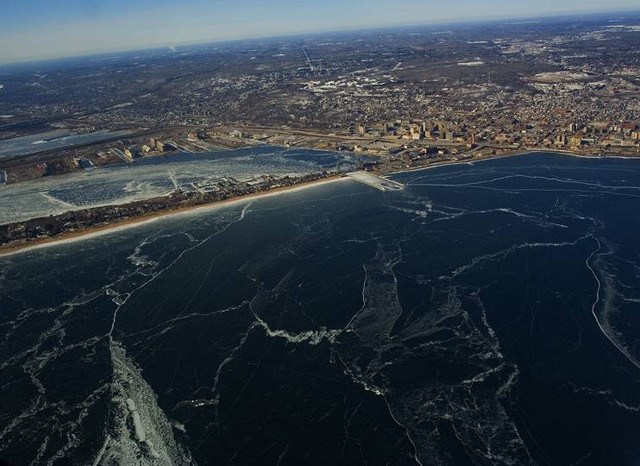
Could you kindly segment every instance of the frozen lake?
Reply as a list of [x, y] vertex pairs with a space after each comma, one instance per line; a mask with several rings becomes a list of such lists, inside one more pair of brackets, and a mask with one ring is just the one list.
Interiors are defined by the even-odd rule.
[[194, 185], [213, 183], [229, 177], [241, 180], [248, 180], [262, 175], [281, 176], [298, 176], [334, 168], [339, 165], [340, 169], [353, 169], [356, 165], [355, 157], [349, 154], [302, 150], [289, 150], [267, 146], [226, 151], [197, 154], [180, 154], [138, 160], [130, 164], [124, 164], [10, 185], [0, 186], [0, 224], [22, 221], [34, 218], [60, 214], [67, 211], [105, 205], [122, 204], [168, 194], [177, 188], [187, 191], [195, 190]]
[[[0, 258], [0, 381], [0, 457], [10, 464], [183, 465], [335, 464], [340, 465], [637, 465], [640, 424], [640, 245], [638, 241], [640, 174], [636, 160], [588, 159], [540, 153], [392, 175], [405, 189], [385, 192], [349, 180], [167, 217], [146, 225]], [[287, 153], [268, 157], [300, 158]]]

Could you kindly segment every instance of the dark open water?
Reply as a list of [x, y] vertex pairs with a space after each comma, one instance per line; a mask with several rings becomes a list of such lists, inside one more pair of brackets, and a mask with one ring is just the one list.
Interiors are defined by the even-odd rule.
[[394, 176], [408, 185], [404, 192], [379, 192], [350, 180], [198, 214], [190, 214], [89, 240], [24, 253], [0, 260], [0, 458], [15, 464], [363, 464], [639, 464], [640, 455], [640, 164], [627, 160], [588, 160], [548, 154], [535, 154], [468, 165], [451, 166]]

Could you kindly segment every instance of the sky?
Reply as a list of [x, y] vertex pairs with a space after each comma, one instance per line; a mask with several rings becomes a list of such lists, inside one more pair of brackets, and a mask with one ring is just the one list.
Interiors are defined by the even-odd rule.
[[603, 11], [640, 9], [637, 0], [365, 0], [73, 0], [0, 0], [0, 9], [3, 21], [0, 30], [0, 63], [4, 63], [155, 47], [270, 36], [412, 24], [429, 24], [497, 18], [517, 18]]

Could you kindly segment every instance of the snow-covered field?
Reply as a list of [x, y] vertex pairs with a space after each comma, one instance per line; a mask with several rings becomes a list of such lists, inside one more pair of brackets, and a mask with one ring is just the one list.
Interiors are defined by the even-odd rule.
[[131, 133], [128, 131], [118, 131], [114, 132], [104, 131], [99, 131], [91, 133], [77, 135], [64, 130], [56, 130], [0, 141], [0, 158], [14, 157], [23, 155], [27, 155], [46, 150], [55, 149], [96, 142], [116, 137], [123, 137]]

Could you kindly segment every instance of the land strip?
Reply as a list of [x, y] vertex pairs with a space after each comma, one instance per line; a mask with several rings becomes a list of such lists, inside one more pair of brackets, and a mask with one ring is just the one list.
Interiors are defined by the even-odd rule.
[[185, 193], [177, 190], [169, 195], [121, 205], [112, 205], [67, 212], [56, 216], [36, 218], [21, 222], [0, 225], [0, 256], [5, 256], [24, 250], [68, 240], [83, 238], [99, 233], [107, 233], [120, 228], [143, 224], [149, 221], [179, 213], [195, 211], [202, 208], [221, 207], [237, 202], [247, 202], [259, 198], [310, 187], [334, 181], [345, 179], [342, 175], [332, 172], [319, 173], [292, 178], [286, 177], [270, 184], [254, 189], [248, 189], [225, 193]]

